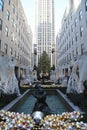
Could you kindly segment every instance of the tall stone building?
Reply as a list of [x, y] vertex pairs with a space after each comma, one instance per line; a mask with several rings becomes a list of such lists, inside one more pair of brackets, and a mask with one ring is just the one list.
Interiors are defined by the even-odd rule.
[[21, 74], [27, 73], [26, 72], [26, 68], [31, 66], [31, 61], [32, 41], [32, 33], [29, 25], [28, 24], [23, 8], [20, 0], [0, 0], [0, 56], [2, 56], [6, 54], [16, 60], [16, 65], [15, 69], [17, 77], [19, 78]]
[[56, 55], [51, 53], [53, 48], [55, 49], [55, 35], [54, 20], [54, 0], [35, 0], [35, 44], [37, 44], [37, 64], [40, 57], [44, 50], [45, 51], [46, 51], [49, 56], [49, 57], [51, 61], [51, 65], [55, 64], [55, 56], [53, 55]]
[[60, 31], [57, 36], [56, 45], [57, 43], [57, 65], [62, 74], [66, 69], [68, 72], [73, 64], [73, 59], [76, 60], [83, 55], [87, 54], [87, 35], [86, 37], [87, 31], [87, 0], [67, 0], [67, 6], [62, 19]]

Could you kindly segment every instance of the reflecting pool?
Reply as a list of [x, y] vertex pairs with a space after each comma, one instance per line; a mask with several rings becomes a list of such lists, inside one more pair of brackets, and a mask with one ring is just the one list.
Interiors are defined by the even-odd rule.
[[[67, 112], [65, 111], [70, 112], [71, 110], [69, 108], [66, 104], [67, 103], [63, 101], [59, 95], [55, 90], [44, 90], [48, 93], [47, 94], [46, 102], [51, 110], [56, 114], [58, 114], [56, 113], [60, 114], [63, 112]], [[24, 96], [21, 100], [12, 107], [10, 111], [19, 112], [20, 113], [25, 112], [23, 113], [29, 114], [27, 113], [31, 114], [34, 107], [34, 105], [37, 100], [36, 99], [36, 98], [31, 94], [35, 91], [33, 90], [31, 91]]]

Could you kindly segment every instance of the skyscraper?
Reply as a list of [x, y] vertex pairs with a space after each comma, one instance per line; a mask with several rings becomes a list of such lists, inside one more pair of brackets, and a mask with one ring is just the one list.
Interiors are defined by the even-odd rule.
[[35, 44], [37, 44], [37, 64], [40, 57], [44, 50], [45, 51], [46, 51], [49, 56], [49, 57], [51, 61], [51, 67], [54, 63], [55, 65], [55, 59], [54, 54], [51, 53], [53, 48], [55, 49], [55, 36], [54, 21], [54, 0], [35, 0]]

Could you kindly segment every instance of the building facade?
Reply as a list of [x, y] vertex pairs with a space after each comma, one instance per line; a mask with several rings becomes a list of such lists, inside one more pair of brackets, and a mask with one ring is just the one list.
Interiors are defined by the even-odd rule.
[[86, 37], [87, 31], [87, 0], [68, 0], [67, 2], [67, 6], [63, 17], [62, 19], [60, 32], [58, 34], [56, 39], [57, 49], [57, 66], [59, 71], [60, 69], [60, 73], [63, 74], [65, 70], [69, 71], [73, 64], [74, 60], [76, 60], [83, 55], [87, 53], [87, 35]]
[[10, 56], [11, 57], [16, 60], [16, 65], [15, 70], [17, 78], [20, 78], [21, 75], [26, 73], [26, 68], [30, 66], [31, 65], [31, 61], [32, 41], [32, 33], [29, 25], [28, 24], [23, 8], [21, 4], [20, 0], [0, 0], [0, 56], [2, 56], [6, 54]]
[[42, 56], [43, 51], [46, 51], [49, 56], [51, 63], [51, 65], [55, 64], [55, 58], [54, 54], [50, 53], [52, 52], [52, 48], [55, 48], [55, 35], [54, 20], [54, 0], [35, 0], [35, 44], [37, 44], [37, 65], [38, 63], [38, 59], [39, 61], [41, 54]]

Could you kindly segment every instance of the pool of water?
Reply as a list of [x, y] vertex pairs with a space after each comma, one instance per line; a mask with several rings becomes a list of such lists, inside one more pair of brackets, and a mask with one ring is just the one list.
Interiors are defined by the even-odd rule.
[[[67, 112], [65, 111], [69, 112], [70, 110], [67, 106], [65, 102], [61, 100], [60, 96], [58, 94], [55, 90], [47, 90], [46, 93], [47, 91], [47, 95], [46, 102], [52, 111], [56, 114], [58, 114], [56, 113], [60, 114], [63, 112]], [[16, 105], [11, 108], [11, 111], [13, 111], [21, 113], [23, 112], [27, 114], [30, 113], [31, 114], [34, 107], [34, 105], [37, 100], [36, 99], [32, 94], [33, 91], [31, 91], [23, 97]]]

